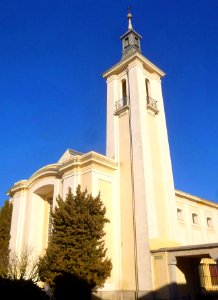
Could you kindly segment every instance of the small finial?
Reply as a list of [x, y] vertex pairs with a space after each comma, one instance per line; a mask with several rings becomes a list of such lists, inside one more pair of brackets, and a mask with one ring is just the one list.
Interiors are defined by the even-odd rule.
[[134, 29], [132, 27], [132, 21], [131, 23], [132, 15], [130, 10], [130, 6], [128, 6], [128, 12], [127, 16], [128, 20], [128, 30]]

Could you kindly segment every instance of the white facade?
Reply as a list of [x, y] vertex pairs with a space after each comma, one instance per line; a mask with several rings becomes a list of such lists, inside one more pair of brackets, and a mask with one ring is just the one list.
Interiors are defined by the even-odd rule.
[[[175, 191], [172, 170], [162, 94], [161, 81], [165, 74], [141, 54], [140, 43], [140, 36], [131, 28], [131, 15], [129, 14], [129, 30], [121, 37], [123, 44], [123, 57], [117, 64], [103, 74], [107, 84], [107, 151], [106, 156], [93, 152], [84, 154], [68, 149], [57, 163], [45, 167], [39, 170], [28, 179], [15, 183], [9, 192], [14, 204], [12, 222], [10, 248], [16, 250], [20, 250], [30, 246], [38, 256], [43, 254], [47, 245], [49, 226], [49, 212], [56, 204], [56, 198], [59, 193], [64, 198], [70, 186], [74, 192], [79, 183], [83, 189], [87, 188], [90, 193], [97, 195], [99, 191], [107, 209], [107, 216], [111, 222], [106, 225], [106, 245], [108, 249], [107, 255], [111, 258], [113, 266], [111, 277], [107, 281], [104, 288], [99, 293], [100, 299], [153, 299], [154, 293], [161, 299], [182, 299], [184, 290], [172, 289], [171, 282], [184, 283], [185, 274], [180, 270], [179, 261], [186, 256], [194, 257], [200, 253], [202, 257], [215, 257], [215, 251], [218, 238], [218, 205], [213, 203], [179, 191]], [[186, 291], [194, 298], [200, 287], [192, 288], [188, 282]], [[197, 247], [193, 249], [193, 245], [202, 245]]]

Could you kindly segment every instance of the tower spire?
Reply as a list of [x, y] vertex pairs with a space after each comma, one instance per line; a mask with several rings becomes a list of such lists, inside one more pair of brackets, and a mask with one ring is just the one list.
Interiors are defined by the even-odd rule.
[[128, 6], [128, 12], [127, 16], [128, 20], [128, 30], [132, 30], [133, 29], [132, 24], [132, 19], [131, 8], [132, 7]]

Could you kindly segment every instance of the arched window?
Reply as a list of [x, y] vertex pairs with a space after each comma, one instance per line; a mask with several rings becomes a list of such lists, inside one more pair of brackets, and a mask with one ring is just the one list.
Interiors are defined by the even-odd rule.
[[147, 103], [149, 103], [149, 97], [151, 96], [150, 93], [150, 83], [148, 79], [146, 77], [145, 81], [146, 93]]
[[126, 81], [124, 78], [122, 81], [122, 101], [124, 103], [122, 103], [124, 107], [127, 103], [127, 86]]
[[213, 224], [212, 219], [213, 218], [207, 217], [207, 226], [211, 228], [213, 228]]
[[157, 114], [158, 113], [157, 100], [153, 99], [151, 96], [150, 82], [146, 77], [145, 82], [146, 96], [147, 108], [155, 114]]
[[193, 224], [199, 224], [199, 219], [197, 214], [195, 213], [193, 213], [192, 216], [192, 220]]

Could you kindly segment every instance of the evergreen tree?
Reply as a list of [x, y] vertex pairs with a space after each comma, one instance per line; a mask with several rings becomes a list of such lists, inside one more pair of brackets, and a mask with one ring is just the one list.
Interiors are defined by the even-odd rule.
[[86, 191], [82, 192], [79, 185], [74, 196], [69, 188], [65, 201], [59, 196], [57, 199], [57, 206], [52, 214], [52, 234], [49, 241], [45, 256], [40, 259], [39, 268], [39, 275], [42, 281], [46, 282], [50, 287], [54, 286], [55, 278], [63, 274], [70, 274], [82, 281], [86, 281], [90, 288], [103, 286], [104, 281], [110, 276], [112, 266], [111, 262], [106, 256], [106, 251], [103, 239], [105, 234], [103, 229], [105, 224], [110, 221], [105, 218], [106, 210], [100, 198], [100, 193], [97, 197], [93, 197]]
[[12, 208], [12, 204], [7, 200], [6, 200], [3, 206], [0, 210], [0, 276], [4, 277], [5, 276], [7, 275], [7, 269], [9, 261], [9, 251], [10, 231], [11, 226]]

